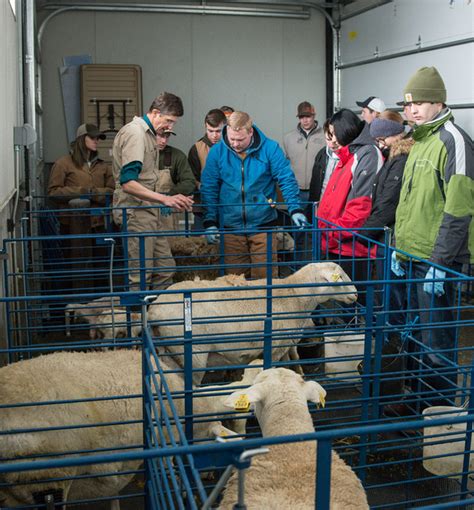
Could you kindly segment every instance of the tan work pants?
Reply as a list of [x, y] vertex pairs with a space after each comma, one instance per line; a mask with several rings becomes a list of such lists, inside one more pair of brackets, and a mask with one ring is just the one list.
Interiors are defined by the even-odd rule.
[[[224, 239], [225, 265], [232, 265], [226, 268], [226, 274], [245, 274], [245, 276], [257, 279], [265, 278], [267, 273], [267, 233], [262, 233], [247, 235], [238, 235], [226, 233]], [[272, 277], [278, 277], [277, 256], [277, 242], [275, 234], [271, 234], [272, 244]]]
[[145, 269], [146, 273], [146, 289], [163, 289], [168, 287], [172, 282], [176, 265], [171, 253], [170, 247], [167, 238], [162, 236], [154, 236], [152, 232], [159, 232], [164, 230], [161, 224], [161, 218], [157, 209], [128, 209], [127, 228], [129, 233], [138, 232], [136, 233], [148, 232], [144, 239], [144, 256], [145, 260], [140, 263], [140, 246], [139, 237], [135, 237], [131, 236], [127, 238], [128, 245], [129, 277], [130, 290], [135, 291], [140, 290], [140, 269], [142, 265]]

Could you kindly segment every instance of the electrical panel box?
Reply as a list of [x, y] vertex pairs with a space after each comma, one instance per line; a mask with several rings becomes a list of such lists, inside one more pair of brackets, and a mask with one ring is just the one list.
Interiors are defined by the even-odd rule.
[[114, 137], [121, 127], [132, 120], [135, 115], [142, 115], [142, 78], [141, 67], [137, 65], [107, 64], [85, 64], [80, 67], [81, 99], [81, 122], [95, 124], [107, 135], [106, 140], [100, 141], [98, 146], [99, 156], [106, 161], [111, 161], [111, 151]]

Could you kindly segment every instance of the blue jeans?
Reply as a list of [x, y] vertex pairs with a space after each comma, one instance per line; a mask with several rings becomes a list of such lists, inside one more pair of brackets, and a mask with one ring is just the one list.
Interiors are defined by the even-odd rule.
[[[416, 283], [406, 283], [406, 279], [424, 279], [430, 266], [424, 263], [411, 263], [411, 271], [409, 275], [410, 265], [401, 263], [406, 273], [401, 279], [390, 273], [394, 282], [391, 287], [390, 306], [390, 323], [396, 326], [404, 326], [408, 321], [413, 322], [417, 316], [419, 318], [412, 330], [413, 337], [421, 343], [421, 346], [412, 342], [406, 348], [409, 352], [407, 367], [410, 372], [415, 372], [415, 377], [410, 380], [409, 384], [414, 391], [422, 391], [445, 390], [443, 394], [453, 399], [457, 385], [457, 368], [452, 364], [457, 362], [456, 346], [457, 328], [455, 321], [454, 311], [450, 309], [456, 301], [456, 294], [457, 284], [446, 281], [444, 284], [445, 294], [439, 297], [426, 293], [423, 289], [424, 282]], [[452, 405], [452, 403], [442, 398], [440, 393], [436, 393], [427, 399], [430, 405]], [[446, 325], [439, 326], [440, 322]]]
[[191, 230], [194, 231], [199, 231], [204, 230], [203, 223], [203, 213], [201, 212], [197, 212], [195, 213], [194, 214], [194, 223], [192, 226]]

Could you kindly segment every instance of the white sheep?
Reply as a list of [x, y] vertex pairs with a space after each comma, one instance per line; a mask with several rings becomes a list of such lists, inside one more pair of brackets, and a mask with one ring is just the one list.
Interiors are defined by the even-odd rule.
[[[118, 339], [128, 337], [127, 320], [127, 313], [126, 308], [120, 306], [120, 297], [114, 297], [106, 296], [87, 303], [71, 303], [65, 306], [65, 324], [66, 336], [71, 337], [71, 321], [82, 321], [90, 325], [89, 334], [91, 340], [108, 338]], [[139, 313], [132, 313], [130, 317], [132, 322], [131, 329], [131, 337], [135, 338], [139, 336], [142, 328], [138, 323], [141, 318]]]
[[[200, 280], [181, 282], [170, 286], [167, 290], [196, 290], [192, 295], [193, 339], [205, 339], [209, 342], [193, 344], [193, 368], [199, 368], [221, 364], [248, 364], [251, 360], [262, 357], [264, 325], [267, 314], [266, 289], [256, 290], [253, 286], [266, 286], [266, 279], [248, 281], [244, 277], [231, 275], [212, 281]], [[289, 350], [299, 341], [313, 311], [318, 304], [333, 299], [349, 304], [357, 301], [357, 289], [339, 265], [333, 262], [308, 264], [290, 276], [272, 281], [274, 285], [289, 285], [289, 288], [272, 288], [272, 359], [276, 361], [288, 357], [297, 359], [296, 349]], [[149, 309], [149, 319], [153, 326], [153, 332], [163, 340], [183, 338], [183, 294], [162, 293]], [[176, 354], [179, 364], [183, 366], [182, 345], [167, 345], [162, 342], [166, 351]], [[194, 384], [199, 384], [203, 376], [203, 371], [194, 372]], [[234, 339], [239, 335], [243, 338], [227, 344], [220, 342], [227, 336]], [[225, 289], [201, 293], [198, 289], [217, 289]], [[249, 287], [249, 290], [238, 290], [233, 287]], [[308, 284], [308, 287], [293, 287], [298, 284]], [[335, 287], [334, 283], [346, 283]]]
[[[113, 312], [111, 310], [98, 314], [91, 323], [89, 333], [91, 340], [100, 339], [122, 339], [128, 337], [127, 318], [127, 314], [124, 308], [115, 308]], [[130, 313], [131, 327], [130, 333], [132, 338], [140, 337], [142, 329], [140, 313]]]
[[[248, 510], [272, 509], [273, 510], [314, 510], [315, 503], [316, 441], [272, 445], [268, 454], [254, 458], [245, 479], [245, 503]], [[256, 379], [250, 388], [234, 392], [224, 403], [233, 409], [237, 401], [243, 398], [252, 404], [264, 437], [301, 434], [314, 432], [313, 422], [307, 406], [307, 401], [324, 404], [326, 392], [316, 381], [304, 382], [301, 376], [287, 369], [277, 368], [263, 371]], [[360, 481], [350, 467], [333, 450], [331, 462], [330, 505], [331, 510], [363, 510], [369, 508], [365, 491]], [[232, 508], [237, 499], [237, 477], [235, 472], [228, 482], [219, 508], [223, 510]]]
[[124, 309], [120, 307], [120, 298], [113, 296], [107, 296], [105, 297], [99, 298], [86, 303], [70, 303], [65, 306], [65, 322], [66, 336], [71, 337], [71, 323], [77, 321], [84, 322], [88, 324], [94, 324], [98, 315], [105, 312], [110, 311], [113, 306], [115, 311], [124, 311]]
[[[71, 455], [75, 452], [85, 452], [98, 449], [111, 453], [125, 447], [142, 444], [142, 353], [134, 349], [98, 352], [60, 352], [21, 361], [0, 369], [0, 406], [8, 406], [20, 403], [86, 399], [120, 396], [126, 398], [36, 406], [5, 407], [0, 409], [0, 421], [2, 432], [13, 430], [17, 432], [0, 436], [0, 458], [17, 462], [29, 457], [40, 459]], [[0, 474], [0, 483], [9, 485], [0, 489], [0, 506], [33, 504], [33, 493], [61, 490], [64, 501], [77, 499], [115, 496], [130, 482], [134, 475], [118, 473], [138, 470], [141, 461], [133, 461], [13, 473]], [[212, 439], [217, 435], [236, 435], [211, 416], [218, 414], [220, 418], [227, 410], [223, 404], [223, 398], [240, 383], [233, 383], [226, 392], [226, 386], [206, 389], [203, 395], [193, 399], [193, 410], [196, 415], [208, 415], [207, 422], [203, 419], [194, 423], [194, 439]], [[185, 386], [181, 373], [167, 373], [166, 380], [172, 392], [182, 392]], [[249, 384], [259, 370], [253, 366], [243, 378]], [[184, 399], [178, 398], [175, 403], [178, 414], [184, 416]], [[175, 370], [174, 364], [159, 360], [165, 371]], [[116, 475], [96, 478], [92, 476], [110, 472]], [[73, 480], [66, 479], [80, 475], [93, 477]], [[42, 431], [18, 432], [25, 429], [47, 429]], [[61, 430], [46, 430], [52, 427], [68, 427]], [[212, 391], [216, 396], [204, 396]], [[118, 424], [129, 421], [137, 423]], [[40, 483], [33, 483], [39, 480], [46, 480]], [[172, 431], [177, 440], [176, 430]], [[137, 395], [136, 399], [127, 397]]]

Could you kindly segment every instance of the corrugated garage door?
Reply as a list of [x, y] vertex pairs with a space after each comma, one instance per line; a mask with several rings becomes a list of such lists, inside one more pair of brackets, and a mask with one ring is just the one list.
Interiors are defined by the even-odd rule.
[[474, 118], [472, 114], [474, 103], [474, 42], [473, 32], [474, 4], [468, 1], [426, 0], [411, 1], [405, 0], [396, 0], [356, 16], [349, 16], [342, 21], [341, 34], [342, 106], [357, 109], [355, 101], [364, 99], [371, 95], [381, 97], [389, 108], [396, 107], [396, 102], [403, 100], [403, 89], [411, 75], [421, 66], [436, 66], [444, 80], [447, 90], [447, 103], [452, 108], [456, 123], [473, 137], [474, 131]]

